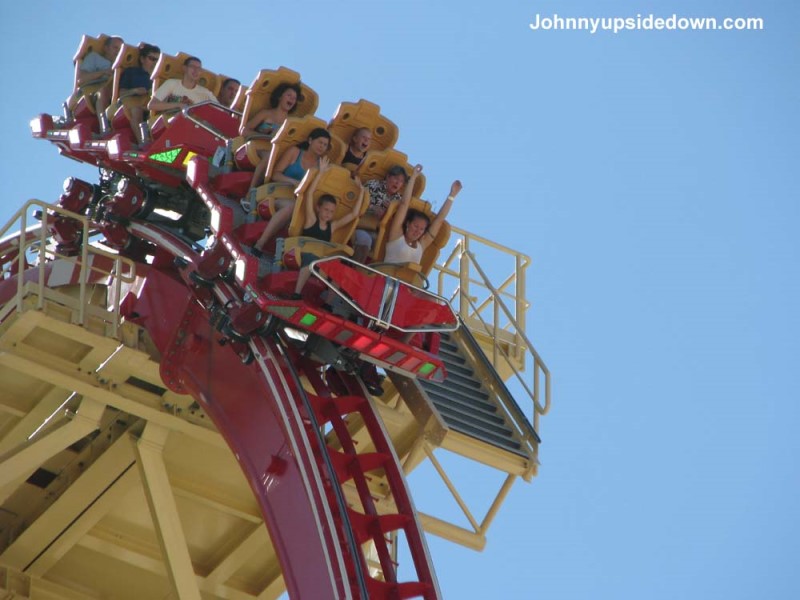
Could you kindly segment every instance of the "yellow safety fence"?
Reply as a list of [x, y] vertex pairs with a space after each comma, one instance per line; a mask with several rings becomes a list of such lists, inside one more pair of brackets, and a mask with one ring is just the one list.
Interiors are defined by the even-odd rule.
[[[491, 340], [491, 351], [488, 357], [495, 369], [501, 372], [511, 372], [531, 401], [533, 428], [538, 431], [539, 417], [549, 411], [551, 400], [551, 378], [549, 370], [525, 333], [527, 311], [530, 305], [526, 297], [526, 270], [532, 260], [527, 256], [505, 246], [453, 226], [450, 241], [443, 253], [443, 259], [433, 269], [438, 272], [436, 293], [448, 299], [454, 306], [465, 324], [482, 341]], [[486, 268], [477, 262], [479, 253]], [[504, 407], [511, 412], [515, 407]]]
[[[134, 282], [136, 263], [92, 242], [93, 232], [88, 218], [42, 201], [33, 199], [25, 203], [0, 230], [0, 248], [5, 248], [0, 257], [2, 268], [0, 280], [9, 278], [16, 273], [24, 273], [32, 267], [36, 268], [36, 278], [18, 276], [15, 300], [0, 308], [0, 323], [13, 310], [20, 312], [25, 308], [25, 297], [36, 296], [35, 309], [42, 310], [46, 299], [53, 300], [75, 310], [74, 322], [83, 326], [89, 317], [98, 318], [110, 326], [110, 335], [117, 338], [121, 319], [119, 307], [122, 284]], [[77, 255], [59, 253], [50, 232], [50, 227], [58, 217], [73, 219], [81, 225], [80, 251]], [[47, 267], [57, 261], [72, 262], [80, 271], [78, 277], [73, 277], [78, 290], [77, 296], [62, 293], [47, 286]], [[101, 282], [113, 288], [112, 305], [105, 308], [96, 306], [92, 301], [93, 286], [89, 282], [98, 280], [97, 274]], [[103, 263], [112, 265], [110, 269], [102, 267]], [[109, 260], [95, 260], [95, 257], [102, 257]]]

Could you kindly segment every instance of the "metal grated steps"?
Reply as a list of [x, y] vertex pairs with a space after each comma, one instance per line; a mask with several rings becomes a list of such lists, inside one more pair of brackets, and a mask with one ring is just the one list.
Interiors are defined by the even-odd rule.
[[[519, 436], [500, 409], [497, 397], [490, 390], [469, 360], [461, 345], [470, 344], [472, 352], [485, 359], [480, 346], [463, 326], [458, 332], [442, 334], [439, 352], [447, 370], [447, 379], [440, 383], [418, 380], [419, 386], [450, 428], [496, 447], [526, 457], [529, 451], [520, 441]], [[490, 364], [485, 370], [487, 377], [495, 377], [493, 388], [507, 395], [506, 402], [515, 402]], [[520, 428], [529, 428], [534, 438], [539, 439], [526, 419], [515, 425]]]

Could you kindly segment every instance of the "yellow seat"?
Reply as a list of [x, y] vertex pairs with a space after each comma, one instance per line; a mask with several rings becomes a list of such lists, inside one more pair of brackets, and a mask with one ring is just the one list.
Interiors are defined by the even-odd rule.
[[78, 82], [79, 73], [83, 60], [89, 53], [94, 52], [102, 55], [105, 44], [110, 36], [101, 33], [97, 38], [86, 35], [83, 35], [78, 48], [73, 58], [74, 68], [74, 78], [73, 91], [67, 101], [68, 108], [71, 110], [75, 109], [80, 99], [85, 97], [87, 106], [92, 113], [96, 112], [91, 96], [110, 82], [106, 81], [95, 83], [93, 82], [81, 87]]
[[[368, 128], [372, 134], [369, 151], [377, 151], [391, 149], [397, 141], [399, 134], [397, 126], [387, 118], [381, 115], [379, 106], [361, 98], [357, 103], [345, 102], [340, 103], [334, 115], [329, 124], [329, 131], [345, 143], [345, 151], [355, 131], [362, 128]], [[353, 164], [351, 170], [356, 169]], [[343, 153], [341, 158], [345, 158]]]
[[[380, 151], [369, 151], [365, 156], [359, 168], [358, 174], [362, 182], [366, 182], [370, 180], [383, 180], [392, 166], [399, 165], [403, 167], [409, 175], [413, 170], [405, 154], [394, 149], [388, 149]], [[380, 221], [373, 215], [364, 215], [359, 221], [357, 228], [379, 233], [388, 227], [388, 220], [393, 212], [388, 210]], [[421, 196], [425, 188], [425, 176], [421, 172], [415, 182], [412, 192], [412, 200]], [[375, 244], [369, 255], [375, 259], [377, 244]], [[390, 209], [394, 206], [392, 202]]]
[[[160, 86], [168, 79], [182, 79], [184, 70], [184, 62], [193, 55], [181, 52], [174, 56], [162, 52], [151, 77], [153, 84], [152, 88], [153, 92], [157, 91]], [[202, 68], [200, 78], [198, 84], [212, 91], [219, 88], [221, 80], [219, 75], [212, 72], [205, 68]], [[173, 114], [178, 111], [151, 111], [149, 122], [152, 128], [155, 122], [162, 114], [167, 115]]]
[[112, 84], [112, 93], [110, 105], [105, 112], [110, 122], [121, 107], [130, 122], [130, 107], [137, 105], [145, 109], [151, 97], [151, 94], [132, 96], [121, 96], [120, 81], [123, 71], [128, 68], [140, 66], [139, 59], [139, 47], [123, 44], [117, 57], [112, 67], [113, 71]]
[[[241, 83], [239, 89], [231, 107], [231, 109], [241, 113], [243, 113], [245, 107], [246, 99], [247, 92], [249, 91], [249, 87]], [[229, 77], [226, 76], [221, 76], [221, 81], [223, 81]]]
[[[211, 90], [215, 97], [219, 97], [221, 90], [223, 82], [229, 79], [236, 79], [238, 82], [238, 78], [234, 78], [228, 75], [222, 74], [218, 74], [216, 77], [215, 87], [208, 88]], [[241, 83], [238, 91], [237, 89], [237, 94], [234, 98], [232, 105], [225, 108], [231, 108], [232, 110], [236, 110], [235, 108], [236, 102], [240, 96], [242, 92], [241, 87], [242, 89]]]
[[[345, 155], [348, 145], [337, 135], [328, 131], [331, 133], [330, 146], [327, 155], [333, 165], [339, 166]], [[346, 169], [350, 173], [350, 169]]]
[[[424, 251], [421, 262], [418, 269], [415, 263], [383, 263], [389, 226], [395, 214], [399, 204], [392, 203], [381, 221], [372, 254], [375, 260], [370, 266], [389, 274], [393, 270], [401, 274], [397, 278], [416, 284], [419, 280], [418, 273], [428, 276], [442, 249], [448, 243], [451, 233], [451, 229], [447, 220], [442, 223], [436, 236]], [[409, 209], [425, 214], [432, 221], [436, 217], [429, 202], [416, 197], [411, 198]]]
[[[292, 84], [301, 83], [301, 93], [292, 116], [298, 118], [314, 114], [318, 105], [318, 94], [312, 89], [301, 82], [299, 73], [282, 66], [275, 70], [261, 70], [243, 96], [237, 96], [237, 103], [243, 98], [244, 105], [242, 119], [242, 124], [246, 123], [261, 110], [270, 108], [270, 97], [274, 89], [282, 83]], [[246, 139], [240, 136], [233, 141], [233, 148], [235, 155], [241, 147], [245, 147], [247, 164], [240, 164], [242, 168], [254, 168], [260, 160], [259, 152], [270, 151], [270, 139]]]
[[256, 205], [265, 202], [269, 202], [269, 214], [274, 214], [277, 209], [276, 204], [278, 199], [294, 198], [294, 186], [288, 183], [270, 182], [274, 169], [280, 157], [286, 150], [307, 140], [311, 131], [317, 128], [325, 128], [325, 122], [311, 115], [299, 118], [291, 117], [286, 120], [270, 142], [270, 154], [265, 177], [265, 181], [269, 182], [256, 188]]
[[[337, 199], [334, 220], [338, 219], [349, 213], [358, 200], [360, 190], [347, 169], [336, 165], [331, 165], [318, 182], [313, 198], [307, 198], [305, 192], [317, 176], [317, 169], [309, 169], [297, 189], [298, 200], [295, 204], [291, 222], [288, 228], [288, 236], [284, 243], [284, 252], [295, 249], [322, 257], [337, 254], [352, 256], [353, 250], [347, 243], [355, 230], [357, 219], [333, 232], [331, 243], [301, 235], [305, 222], [306, 209], [305, 202], [309, 201], [316, 203], [321, 195], [330, 194]], [[361, 209], [361, 215], [367, 209], [367, 203], [363, 202]]]
[[[410, 177], [414, 167], [408, 161], [408, 157], [403, 153], [394, 149], [388, 149], [379, 151], [371, 151], [366, 154], [359, 169], [359, 178], [364, 182], [376, 179], [384, 179], [387, 173], [392, 166], [397, 165], [403, 166]], [[426, 179], [423, 173], [420, 173], [415, 182], [411, 197], [420, 197], [424, 191]]]
[[417, 263], [371, 263], [369, 266], [374, 269], [392, 277], [424, 289], [428, 288], [427, 278], [421, 273], [422, 267]]

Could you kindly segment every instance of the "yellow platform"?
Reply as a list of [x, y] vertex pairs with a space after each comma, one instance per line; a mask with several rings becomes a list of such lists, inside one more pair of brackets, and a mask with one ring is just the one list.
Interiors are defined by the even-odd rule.
[[[158, 353], [144, 330], [119, 318], [113, 273], [129, 273], [123, 264], [108, 270], [108, 285], [81, 283], [67, 287], [48, 287], [45, 277], [26, 283], [0, 309], [0, 591], [8, 597], [36, 600], [113, 598], [134, 600], [169, 597], [240, 600], [277, 598], [284, 590], [280, 569], [256, 502], [229, 448], [206, 416], [190, 397], [169, 392], [160, 381]], [[421, 522], [427, 531], [475, 549], [483, 548], [487, 529], [516, 478], [528, 480], [536, 473], [538, 441], [519, 426], [520, 451], [509, 452], [453, 429], [438, 408], [405, 382], [394, 378], [383, 397], [374, 400], [406, 473], [427, 462], [437, 471], [465, 514], [451, 521], [419, 505]], [[516, 266], [512, 277], [497, 286], [478, 282], [474, 250], [481, 240], [453, 227], [453, 244], [430, 277], [441, 293], [461, 289], [452, 300], [499, 373], [508, 371], [527, 379], [533, 393], [527, 411], [534, 427], [549, 406], [549, 375], [522, 332], [512, 332], [507, 319], [493, 320], [485, 315], [503, 313], [509, 291], [523, 284], [527, 258], [498, 247]], [[488, 512], [475, 516], [437, 458], [447, 451], [499, 472], [504, 479]], [[380, 509], [391, 510], [392, 502], [380, 477], [370, 483]], [[525, 299], [514, 295], [508, 318], [524, 320]], [[517, 416], [495, 400], [512, 428]], [[79, 272], [86, 258], [61, 259]], [[360, 423], [349, 423], [359, 440]], [[30, 202], [17, 216], [31, 213]], [[492, 299], [480, 301], [478, 290]]]

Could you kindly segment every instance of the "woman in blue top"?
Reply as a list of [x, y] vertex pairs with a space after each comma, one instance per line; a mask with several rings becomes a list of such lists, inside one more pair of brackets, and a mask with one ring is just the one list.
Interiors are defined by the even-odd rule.
[[[270, 108], [262, 109], [256, 112], [256, 114], [240, 127], [240, 134], [247, 139], [271, 139], [286, 119], [290, 115], [297, 109], [298, 101], [301, 97], [301, 83], [283, 83], [277, 85], [270, 96]], [[263, 184], [269, 158], [269, 149], [258, 150], [259, 162], [256, 166], [250, 186], [251, 189]]]
[[[286, 150], [278, 160], [270, 181], [293, 184], [298, 185], [309, 168], [319, 168], [321, 158], [325, 156], [330, 146], [331, 135], [324, 128], [315, 128], [309, 135], [307, 141]], [[255, 245], [256, 249], [260, 251], [275, 235], [290, 222], [294, 206], [294, 199], [282, 199], [277, 201], [277, 210], [272, 216], [267, 226]]]
[[308, 169], [314, 167], [318, 167], [320, 158], [326, 155], [330, 146], [331, 137], [328, 131], [322, 128], [314, 128], [306, 141], [285, 151], [278, 160], [270, 181], [294, 184], [299, 184]]

